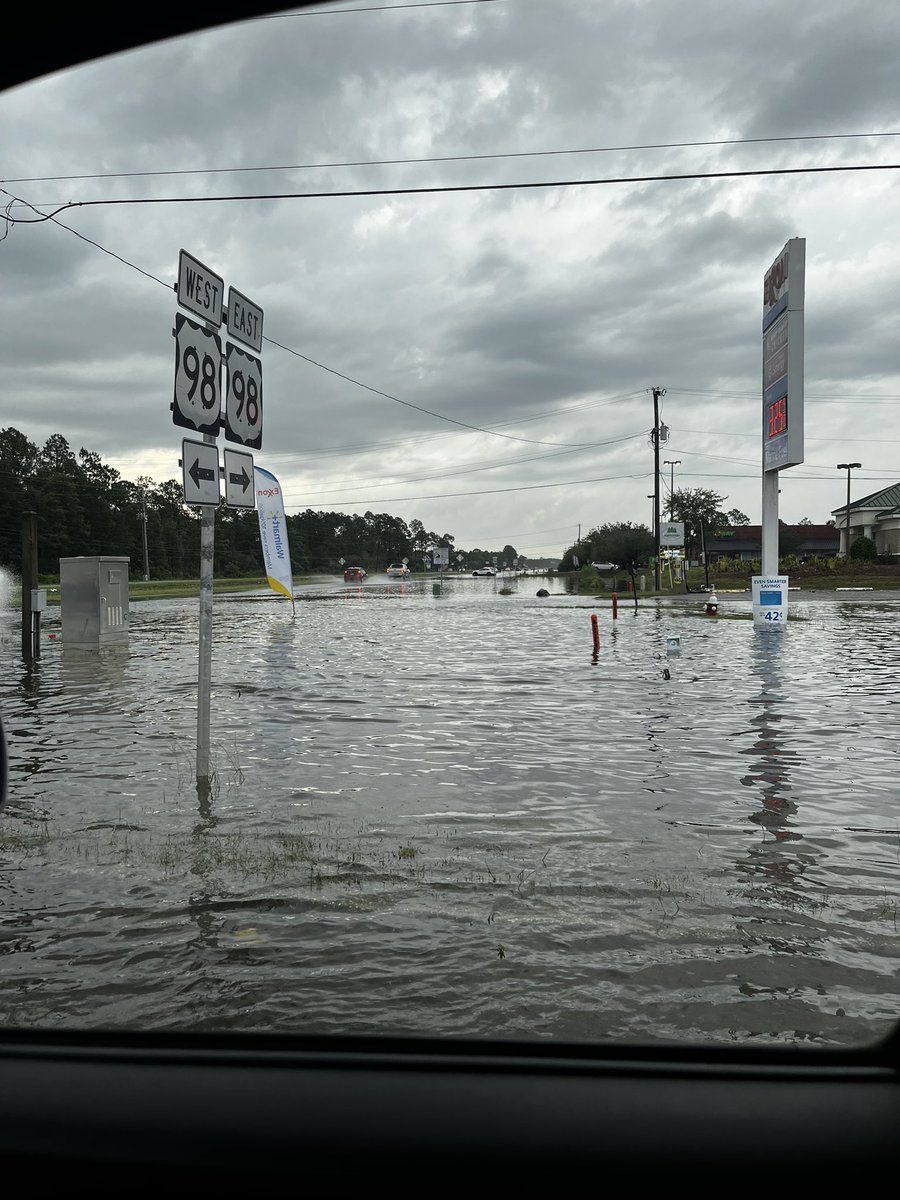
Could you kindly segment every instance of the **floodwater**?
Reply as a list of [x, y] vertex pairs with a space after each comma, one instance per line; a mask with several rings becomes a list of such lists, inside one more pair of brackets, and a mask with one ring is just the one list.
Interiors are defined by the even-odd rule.
[[[196, 601], [134, 603], [129, 648], [84, 656], [51, 641], [59, 611], [49, 610], [40, 669], [23, 672], [14, 612], [0, 617], [0, 702], [11, 746], [11, 802], [0, 826], [0, 1018], [11, 1025], [432, 1034], [583, 1039], [862, 1043], [882, 1036], [898, 1016], [898, 879], [900, 875], [900, 695], [896, 630], [900, 605], [871, 598], [793, 605], [799, 619], [780, 631], [650, 603], [636, 616], [623, 604], [616, 626], [605, 603], [575, 596], [534, 597], [542, 581], [458, 578], [437, 598], [429, 584], [318, 585], [291, 607], [267, 596], [216, 599], [213, 704], [214, 787], [199, 797], [193, 779], [196, 689]], [[590, 612], [599, 613], [601, 648], [592, 656]], [[723, 601], [720, 612], [748, 612], [746, 601]]]

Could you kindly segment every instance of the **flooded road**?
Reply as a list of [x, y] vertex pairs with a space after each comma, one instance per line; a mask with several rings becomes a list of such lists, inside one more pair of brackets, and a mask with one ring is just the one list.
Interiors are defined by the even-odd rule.
[[[214, 787], [199, 799], [193, 781], [196, 689], [197, 602], [157, 601], [132, 605], [130, 647], [86, 657], [45, 640], [40, 670], [22, 671], [14, 613], [3, 614], [0, 701], [10, 743], [12, 801], [0, 824], [0, 1006], [7, 1025], [451, 1034], [477, 1036], [859, 1043], [881, 1036], [898, 1017], [898, 880], [900, 876], [900, 659], [896, 632], [900, 605], [871, 598], [794, 604], [799, 620], [780, 632], [663, 605], [621, 612], [615, 628], [604, 603], [567, 595], [534, 598], [541, 581], [458, 578], [437, 598], [429, 584], [318, 585], [291, 608], [266, 596], [216, 599], [212, 710]], [[589, 614], [600, 613], [601, 650], [593, 662]], [[719, 611], [748, 614], [749, 603], [735, 600]], [[681, 654], [666, 656], [666, 638], [680, 637]]]

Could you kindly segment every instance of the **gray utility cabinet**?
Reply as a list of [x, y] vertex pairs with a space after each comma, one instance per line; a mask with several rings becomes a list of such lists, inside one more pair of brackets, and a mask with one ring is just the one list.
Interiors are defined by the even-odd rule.
[[60, 559], [60, 599], [63, 645], [67, 646], [96, 647], [126, 643], [128, 639], [128, 574], [129, 558], [121, 556], [85, 556]]

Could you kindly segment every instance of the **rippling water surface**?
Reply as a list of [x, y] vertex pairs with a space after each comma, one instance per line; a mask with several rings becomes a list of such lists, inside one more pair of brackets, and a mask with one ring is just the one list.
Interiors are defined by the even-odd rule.
[[[291, 610], [269, 598], [225, 597], [216, 600], [213, 705], [214, 787], [199, 798], [193, 780], [196, 691], [196, 602], [160, 601], [133, 605], [130, 647], [86, 656], [47, 641], [39, 671], [23, 673], [12, 613], [2, 617], [0, 700], [10, 742], [13, 798], [0, 824], [0, 1010], [6, 1024], [343, 1032], [411, 1032], [477, 1036], [863, 1042], [881, 1035], [898, 1016], [898, 878], [900, 874], [900, 699], [896, 604], [876, 600], [795, 604], [800, 620], [781, 631], [755, 630], [749, 621], [706, 619], [672, 606], [611, 613], [577, 597], [534, 598], [535, 581], [521, 579], [502, 597], [501, 581], [458, 579], [436, 598], [425, 584], [315, 587]], [[600, 612], [602, 649], [592, 662], [589, 612]], [[681, 654], [666, 657], [666, 638], [681, 637]]]

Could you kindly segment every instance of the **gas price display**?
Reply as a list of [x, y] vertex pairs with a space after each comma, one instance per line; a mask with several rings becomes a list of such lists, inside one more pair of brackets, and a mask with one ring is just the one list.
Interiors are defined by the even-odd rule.
[[766, 436], [769, 439], [779, 436], [787, 431], [787, 394], [767, 405]]

